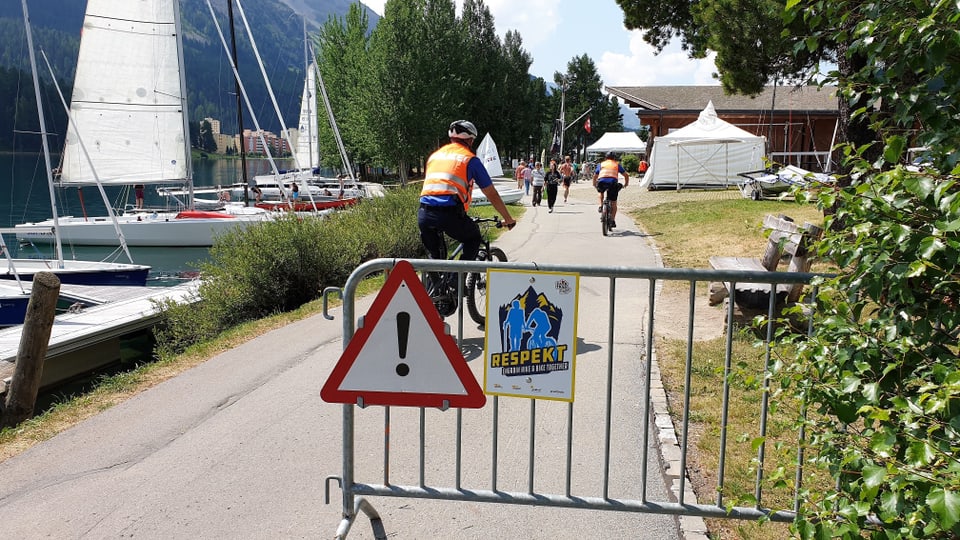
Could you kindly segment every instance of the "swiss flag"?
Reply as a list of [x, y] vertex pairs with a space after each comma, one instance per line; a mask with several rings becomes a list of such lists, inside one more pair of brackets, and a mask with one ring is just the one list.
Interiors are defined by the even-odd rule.
[[591, 129], [590, 118], [588, 117], [585, 122], [584, 126], [583, 126], [585, 130], [587, 133], [591, 133]]

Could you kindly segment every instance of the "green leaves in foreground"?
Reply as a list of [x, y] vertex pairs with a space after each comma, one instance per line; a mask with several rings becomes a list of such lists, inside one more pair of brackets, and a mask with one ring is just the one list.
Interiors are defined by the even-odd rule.
[[841, 271], [819, 288], [814, 337], [797, 340], [798, 360], [789, 368], [798, 397], [808, 404], [809, 457], [831, 472], [839, 489], [833, 493], [810, 493], [793, 528], [801, 538], [957, 538], [960, 533], [960, 366], [957, 355], [960, 330], [960, 236], [955, 225], [960, 219], [957, 178], [895, 169], [864, 176], [858, 184], [824, 195], [820, 206], [836, 205], [818, 254], [836, 264]]

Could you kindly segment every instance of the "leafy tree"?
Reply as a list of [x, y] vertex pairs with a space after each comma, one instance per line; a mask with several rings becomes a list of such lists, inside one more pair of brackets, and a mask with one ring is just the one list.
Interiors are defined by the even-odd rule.
[[[839, 68], [826, 74], [825, 83], [837, 83], [844, 98], [841, 103], [856, 103], [850, 114], [855, 123], [879, 134], [880, 139], [895, 144], [885, 152], [902, 152], [906, 143], [933, 146], [933, 155], [942, 170], [946, 171], [956, 166], [960, 160], [957, 150], [960, 133], [958, 97], [960, 93], [960, 45], [955, 31], [960, 20], [960, 5], [946, 0], [931, 2], [916, 2], [908, 0], [890, 0], [878, 3], [865, 3], [848, 0], [831, 1], [789, 0], [785, 17], [793, 28], [802, 27], [807, 32], [795, 45], [802, 54], [817, 56], [823, 49], [842, 44], [837, 57]], [[849, 140], [859, 145], [873, 141], [855, 137]], [[879, 156], [879, 150], [868, 156], [875, 161]], [[914, 138], [914, 128], [921, 129]]]
[[203, 120], [200, 124], [199, 133], [199, 148], [208, 153], [215, 153], [217, 149], [216, 141], [213, 132], [211, 123], [207, 120]]
[[[611, 118], [608, 113], [607, 99], [602, 92], [602, 81], [592, 59], [588, 55], [584, 54], [571, 59], [567, 64], [565, 73], [555, 72], [552, 80], [559, 90], [554, 93], [552, 102], [556, 111], [560, 111], [560, 101], [563, 96], [565, 112], [565, 122], [568, 124], [590, 109], [589, 116], [591, 120], [591, 133], [597, 137], [605, 131], [619, 131], [616, 126], [623, 127], [617, 110], [617, 117]], [[572, 126], [566, 132], [563, 146], [565, 151], [575, 145], [575, 141], [580, 140], [585, 133], [582, 120], [577, 126]]]
[[[371, 61], [370, 43], [367, 11], [358, 3], [354, 3], [343, 21], [331, 17], [321, 30], [318, 37], [318, 68], [326, 88], [331, 107], [349, 157], [360, 164], [378, 161], [379, 148], [376, 136], [376, 123], [379, 117], [378, 109], [370, 105], [378, 102], [380, 98], [374, 83], [374, 71]], [[322, 163], [331, 167], [342, 167], [342, 160], [332, 132], [322, 100], [318, 99], [316, 105], [320, 118], [319, 125]]]
[[517, 31], [508, 31], [504, 37], [501, 55], [504, 65], [503, 72], [505, 99], [498, 107], [502, 112], [501, 119], [508, 124], [501, 132], [495, 133], [499, 148], [509, 156], [525, 156], [530, 150], [530, 144], [542, 121], [541, 110], [546, 109], [546, 83], [540, 78], [532, 78], [528, 72], [533, 60], [529, 53], [522, 48], [522, 36]]
[[[330, 19], [320, 32], [318, 58], [330, 99], [350, 154], [374, 164], [397, 167], [403, 183], [410, 172], [422, 167], [426, 156], [446, 141], [446, 130], [450, 121], [460, 118], [472, 120], [481, 132], [492, 132], [502, 155], [526, 154], [535, 142], [538, 148], [549, 141], [552, 118], [557, 114], [547, 95], [544, 80], [528, 75], [532, 60], [523, 47], [519, 33], [509, 31], [502, 43], [496, 34], [492, 16], [482, 0], [468, 0], [459, 19], [452, 0], [388, 1], [385, 16], [369, 37], [361, 11], [351, 11], [345, 21]], [[321, 123], [322, 155], [329, 160], [333, 147], [328, 128]]]
[[732, 93], [758, 94], [768, 82], [804, 72], [810, 66], [808, 57], [794, 54], [794, 40], [782, 38], [779, 31], [784, 25], [782, 17], [784, 0], [684, 0], [672, 2], [661, 2], [654, 0], [616, 0], [625, 13], [624, 23], [630, 29], [644, 29], [644, 39], [660, 52], [676, 37], [680, 38], [682, 46], [693, 58], [705, 58], [710, 51], [715, 51], [720, 81], [726, 91]]
[[509, 101], [510, 95], [504, 75], [505, 64], [501, 52], [502, 46], [496, 33], [492, 15], [482, 0], [464, 0], [459, 27], [465, 42], [463, 46], [464, 61], [463, 66], [470, 66], [461, 73], [463, 84], [463, 102], [458, 117], [472, 121], [481, 132], [490, 132], [496, 135], [506, 132], [510, 127], [502, 113], [503, 104]]
[[[827, 77], [836, 82], [847, 101], [867, 100], [853, 115], [882, 137], [882, 145], [843, 145], [850, 173], [848, 186], [819, 194], [819, 207], [833, 210], [819, 253], [838, 267], [837, 276], [825, 279], [818, 289], [814, 336], [794, 340], [798, 348], [795, 360], [785, 365], [796, 396], [809, 406], [810, 458], [828, 469], [836, 482], [836, 492], [803, 494], [804, 504], [794, 530], [803, 538], [957, 538], [960, 533], [960, 366], [956, 339], [960, 331], [960, 202], [958, 195], [956, 156], [960, 142], [956, 63], [960, 56], [960, 43], [955, 39], [960, 7], [956, 3], [892, 1], [876, 4], [837, 0], [830, 2], [805, 0], [788, 2], [787, 20], [802, 19], [811, 33], [801, 43], [809, 54], [842, 42], [843, 64], [865, 66], [859, 69], [838, 68]], [[924, 129], [917, 139], [929, 144], [934, 166], [919, 172], [898, 165], [915, 126]]]
[[418, 164], [427, 149], [436, 147], [445, 135], [448, 123], [458, 117], [463, 100], [461, 72], [461, 47], [463, 40], [459, 37], [454, 5], [451, 0], [391, 0], [386, 3], [384, 16], [373, 34], [372, 57], [376, 72], [376, 84], [381, 94], [382, 114], [376, 130], [385, 163], [397, 164], [402, 184], [406, 182], [408, 171], [413, 164]]

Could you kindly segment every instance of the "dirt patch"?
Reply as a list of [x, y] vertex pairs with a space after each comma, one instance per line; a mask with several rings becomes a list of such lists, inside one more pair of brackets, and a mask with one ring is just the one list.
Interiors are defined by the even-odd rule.
[[723, 336], [726, 314], [721, 306], [709, 306], [705, 293], [698, 295], [695, 302], [692, 322], [689, 317], [689, 293], [686, 289], [680, 290], [676, 287], [668, 284], [660, 292], [657, 299], [657, 305], [654, 313], [655, 329], [654, 333], [658, 337], [665, 339], [686, 341], [688, 339], [690, 323], [694, 324], [692, 341], [704, 341], [718, 338]]

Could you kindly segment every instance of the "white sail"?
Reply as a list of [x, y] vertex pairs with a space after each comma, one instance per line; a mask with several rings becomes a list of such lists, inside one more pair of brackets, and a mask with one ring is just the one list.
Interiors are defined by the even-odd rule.
[[487, 133], [478, 147], [477, 151], [477, 155], [483, 163], [488, 173], [492, 177], [503, 176], [503, 172], [497, 148], [491, 136]]
[[311, 63], [307, 71], [302, 97], [298, 129], [299, 133], [295, 151], [296, 162], [301, 169], [313, 169], [319, 166], [318, 122], [316, 96], [315, 90], [317, 82], [316, 77], [316, 65]]
[[178, 4], [175, 0], [88, 0], [70, 109], [71, 123], [67, 133], [61, 179], [63, 183], [82, 184], [129, 184], [185, 182], [190, 172], [185, 141], [185, 98], [182, 91], [176, 19]]

